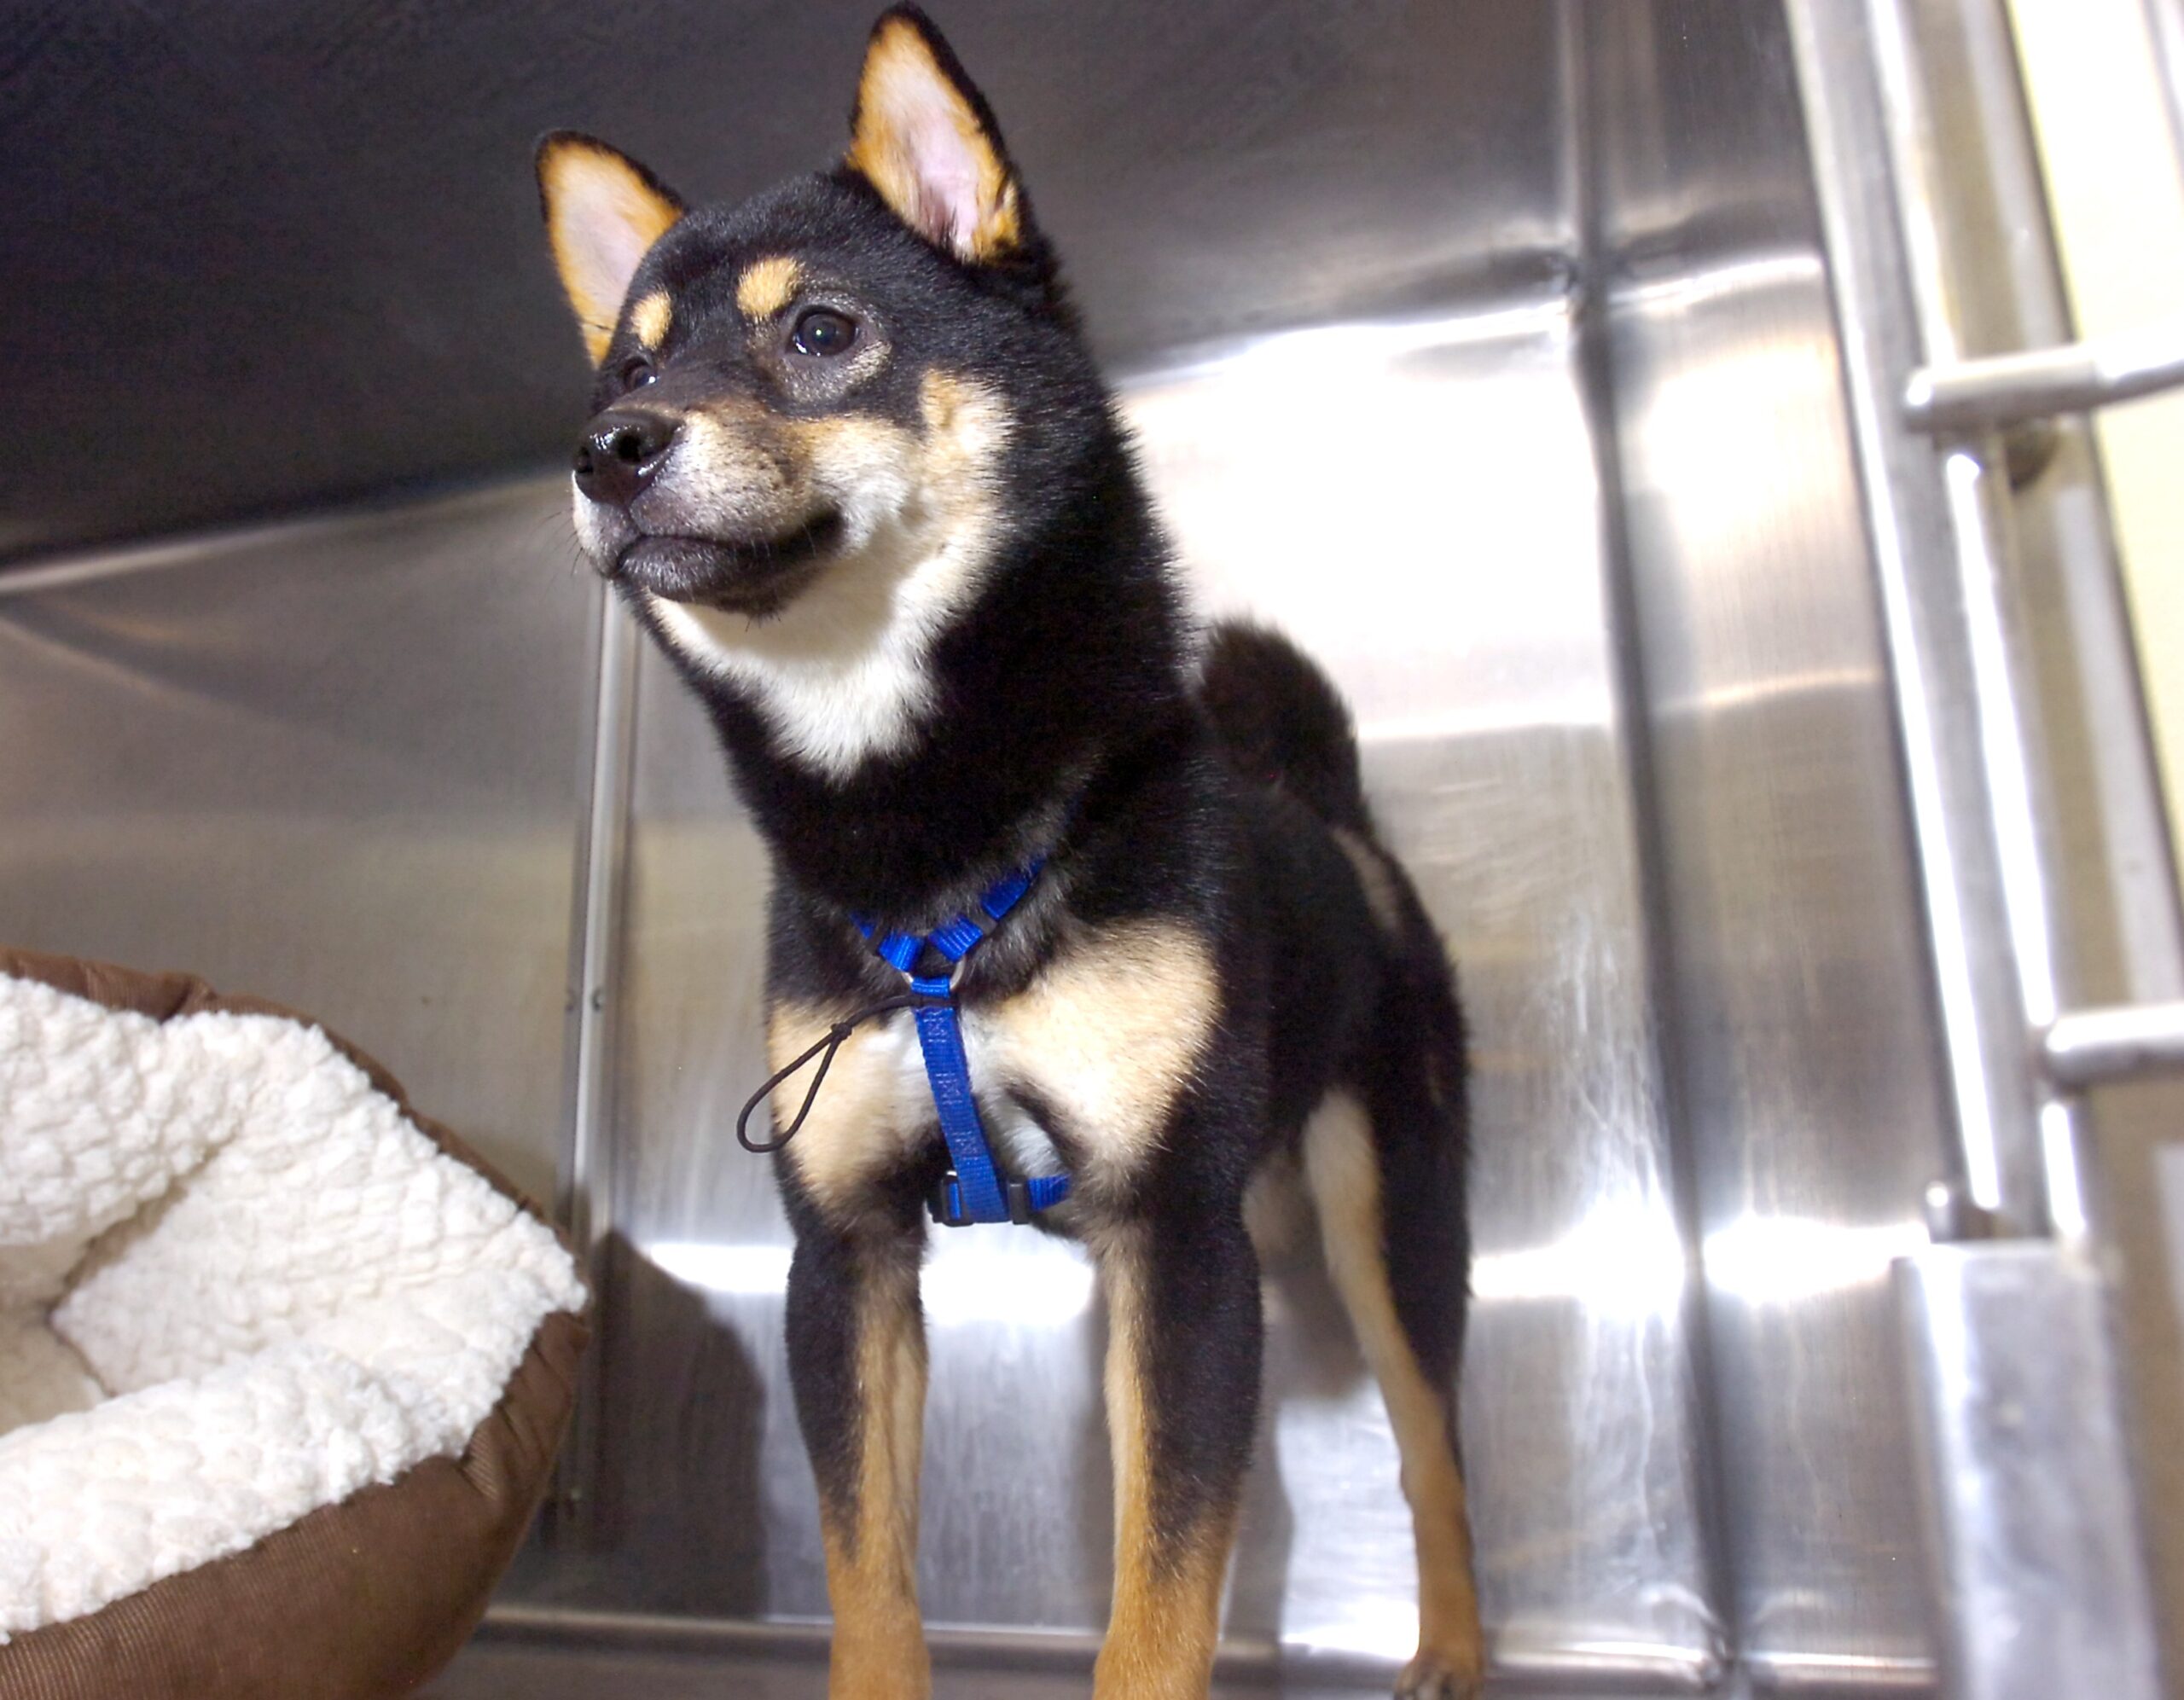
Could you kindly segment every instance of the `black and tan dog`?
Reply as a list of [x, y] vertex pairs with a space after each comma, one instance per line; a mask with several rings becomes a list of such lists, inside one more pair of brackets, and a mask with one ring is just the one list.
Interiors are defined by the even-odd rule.
[[[1334, 1279], [1388, 1401], [1416, 1529], [1421, 1644], [1397, 1691], [1418, 1697], [1472, 1693], [1483, 1662], [1452, 1402], [1466, 1310], [1464, 1041], [1447, 962], [1407, 879], [1374, 838], [1346, 710], [1309, 661], [1265, 631], [1193, 628], [1124, 436], [986, 104], [927, 20], [906, 7], [881, 18], [867, 51], [845, 161], [731, 209], [687, 209], [642, 166], [582, 135], [547, 137], [537, 162], [553, 251], [597, 372], [593, 416], [575, 461], [578, 536], [705, 704], [772, 857], [769, 1047], [786, 1065], [857, 1008], [903, 989], [853, 917], [921, 934], [967, 912], [1014, 869], [1038, 868], [1028, 891], [962, 962], [955, 992], [977, 1105], [1007, 1169], [1069, 1176], [1069, 1196], [1040, 1219], [1089, 1246], [1106, 1296], [1118, 1523], [1114, 1606], [1095, 1686], [1104, 1700], [1205, 1695], [1261, 1376], [1261, 1297], [1246, 1195], [1263, 1170], [1302, 1171]], [[797, 1241], [787, 1302], [793, 1381], [820, 1490], [835, 1623], [831, 1693], [859, 1700], [930, 1693], [915, 1579], [925, 1352], [918, 1285], [927, 1203], [950, 1163], [909, 1011], [897, 1009], [847, 1038], [778, 1169]]]

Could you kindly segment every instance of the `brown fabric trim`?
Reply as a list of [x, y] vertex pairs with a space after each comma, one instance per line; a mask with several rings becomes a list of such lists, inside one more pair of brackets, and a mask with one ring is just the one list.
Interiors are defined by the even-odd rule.
[[[586, 1318], [560, 1312], [545, 1318], [499, 1403], [473, 1434], [460, 1458], [427, 1460], [397, 1480], [314, 1512], [241, 1552], [176, 1575], [88, 1616], [19, 1635], [0, 1649], [0, 1700], [374, 1700], [409, 1692], [443, 1668], [470, 1635], [542, 1499], [574, 1401], [578, 1365], [589, 1335]], [[36, 980], [107, 1005], [165, 1020], [206, 1010], [309, 1019], [261, 1001], [219, 995], [202, 981], [0, 948], [0, 973]], [[414, 1111], [390, 1075], [331, 1032], [327, 1036], [439, 1146], [543, 1220], [543, 1213], [444, 1128]]]
[[0, 974], [41, 983], [116, 1009], [127, 1010], [163, 1021], [177, 1012], [193, 992], [210, 995], [210, 988], [192, 977], [177, 973], [149, 973], [97, 961], [66, 957], [0, 946]]

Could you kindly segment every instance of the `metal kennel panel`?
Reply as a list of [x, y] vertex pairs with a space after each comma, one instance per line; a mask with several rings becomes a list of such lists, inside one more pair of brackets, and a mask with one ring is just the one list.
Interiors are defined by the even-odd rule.
[[0, 937], [19, 945], [201, 974], [222, 987], [288, 1002], [341, 1030], [394, 1070], [419, 1105], [460, 1131], [539, 1197], [551, 1196], [561, 1157], [575, 862], [580, 847], [596, 584], [573, 570], [559, 482], [98, 555], [0, 578]]
[[1655, 838], [1679, 1128], [1689, 1167], [1706, 1306], [1726, 1609], [1742, 1662], [1762, 1682], [1882, 1686], [1931, 1682], [1932, 1659], [1890, 1265], [1926, 1241], [1920, 1201], [1947, 1144], [1882, 630], [1860, 500], [1830, 284], [1788, 38], [1773, 9], [1727, 1], [1590, 11], [1589, 253], [1632, 630], [1647, 711], [1647, 801]]
[[[2067, 417], [2184, 370], [2171, 341], [2072, 342], [1996, 0], [1630, 0], [1038, 8], [967, 0], [935, 9], [993, 98], [1072, 271], [1203, 603], [1280, 620], [1328, 663], [1357, 705], [1371, 799], [1460, 958], [1475, 1021], [1478, 1291], [1465, 1415], [1487, 1611], [1502, 1671], [1609, 1692], [2047, 1693], [2093, 1669], [2116, 1700], [2156, 1683], [2148, 1623], [2184, 1645], [2184, 1491], [2158, 1464], [2184, 1401], [2159, 1375], [2176, 1332], [2157, 1216], [2176, 1101], [2143, 1074], [2184, 1057], [2184, 956], [2089, 441]], [[565, 1207], [605, 1280], [602, 1326], [555, 1514], [496, 1609], [507, 1670], [553, 1662], [569, 1691], [617, 1691], [585, 1657], [811, 1688], [825, 1607], [811, 1484], [790, 1413], [778, 1327], [787, 1245], [766, 1167], [734, 1146], [734, 1114], [758, 1080], [763, 857], [696, 708], [572, 560], [558, 477], [490, 491], [43, 563], [0, 574], [0, 938], [200, 972], [317, 1012], [384, 1058], [424, 1103]], [[868, 6], [636, 5], [606, 20], [550, 5], [250, 17], [84, 1], [27, 29], [0, 102], [0, 174], [21, 241], [0, 252], [20, 442], [0, 512], [0, 553], [53, 549], [429, 475], [544, 466], [576, 426], [583, 375], [539, 242], [522, 154], [537, 129], [573, 122], [624, 141], [697, 195], [741, 194], [834, 148]], [[1108, 1494], [1093, 1281], [1072, 1249], [984, 1229], [937, 1240], [924, 1586], [950, 1694], [1081, 1680], [1107, 1601]], [[1382, 1683], [1410, 1634], [1409, 1547], [1385, 1423], [1310, 1255], [1272, 1270], [1268, 1413], [1229, 1602], [1225, 1680]], [[2046, 1662], [2013, 1658], [1963, 1603], [2050, 1610]], [[2099, 1504], [2064, 1572], [2025, 1538]], [[2032, 1315], [2071, 1335], [2069, 1398], [2045, 1380]], [[2146, 1349], [2121, 1378], [2102, 1328]]]
[[2076, 343], [2024, 90], [2024, 49], [2001, 0], [1870, 0], [1861, 9], [1791, 8], [1836, 280], [1844, 372], [1862, 460], [1914, 840], [1949, 1135], [1926, 1210], [1933, 1242], [1898, 1266], [1905, 1363], [1912, 1373], [1929, 1598], [1944, 1691], [1972, 1700], [2082, 1692], [2135, 1697], [2174, 1691], [2184, 1638], [2184, 1574], [2172, 1440], [2179, 1407], [2174, 1260], [2158, 1204], [2184, 1108], [2184, 923], [2097, 453], [2082, 412], [2184, 380], [2175, 326]]

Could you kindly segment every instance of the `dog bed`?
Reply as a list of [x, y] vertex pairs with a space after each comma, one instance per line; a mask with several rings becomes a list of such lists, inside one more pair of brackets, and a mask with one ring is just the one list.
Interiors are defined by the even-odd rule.
[[407, 1691], [450, 1659], [474, 1625], [541, 1497], [571, 1403], [585, 1295], [571, 1256], [539, 1216], [445, 1132], [409, 1109], [397, 1085], [361, 1053], [274, 1006], [218, 995], [200, 981], [0, 950], [0, 1696], [15, 1700], [375, 1697]]

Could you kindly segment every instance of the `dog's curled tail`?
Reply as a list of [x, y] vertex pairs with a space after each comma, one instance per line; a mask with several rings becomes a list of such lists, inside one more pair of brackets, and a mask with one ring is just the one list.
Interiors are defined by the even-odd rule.
[[1358, 750], [1349, 710], [1330, 678], [1287, 638], [1267, 628], [1242, 621], [1226, 621], [1211, 629], [1206, 647], [1199, 695], [1233, 763], [1248, 777], [1287, 790], [1330, 825], [1368, 835], [1371, 830], [1362, 789]]

